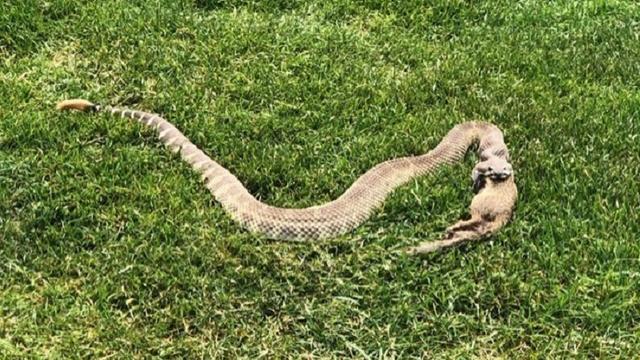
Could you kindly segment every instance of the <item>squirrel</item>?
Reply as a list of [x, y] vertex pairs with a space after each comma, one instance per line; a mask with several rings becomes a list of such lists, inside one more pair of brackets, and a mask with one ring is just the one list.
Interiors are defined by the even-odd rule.
[[441, 240], [430, 242], [425, 242], [408, 249], [407, 253], [412, 255], [423, 254], [463, 244], [467, 242], [484, 238], [493, 234], [511, 220], [517, 197], [517, 190], [512, 167], [505, 156], [493, 156], [477, 164], [472, 171], [473, 188], [476, 193], [470, 205], [470, 211], [471, 218], [467, 220], [462, 220], [447, 228]]

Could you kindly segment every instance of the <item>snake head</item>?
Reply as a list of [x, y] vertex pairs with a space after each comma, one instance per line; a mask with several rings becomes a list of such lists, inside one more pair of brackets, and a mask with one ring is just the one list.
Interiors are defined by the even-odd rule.
[[497, 157], [493, 157], [486, 160], [479, 162], [474, 168], [472, 172], [472, 178], [474, 185], [474, 191], [477, 192], [484, 187], [487, 178], [488, 178], [494, 181], [501, 181], [513, 176], [513, 169], [511, 164], [505, 159]]

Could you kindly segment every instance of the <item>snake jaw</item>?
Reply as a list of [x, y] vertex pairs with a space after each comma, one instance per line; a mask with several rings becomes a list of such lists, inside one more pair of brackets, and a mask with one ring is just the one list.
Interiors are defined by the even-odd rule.
[[493, 158], [478, 163], [474, 168], [472, 174], [472, 178], [475, 184], [481, 177], [488, 178], [498, 181], [506, 179], [513, 175], [513, 170], [512, 166], [506, 159], [502, 158]]
[[504, 158], [492, 158], [478, 163], [474, 168], [472, 172], [473, 190], [476, 194], [485, 187], [488, 179], [497, 182], [504, 181], [513, 175], [513, 169], [511, 164]]
[[489, 173], [484, 175], [494, 180], [503, 180], [508, 178], [512, 175], [512, 171], [504, 170], [502, 171], [492, 171]]

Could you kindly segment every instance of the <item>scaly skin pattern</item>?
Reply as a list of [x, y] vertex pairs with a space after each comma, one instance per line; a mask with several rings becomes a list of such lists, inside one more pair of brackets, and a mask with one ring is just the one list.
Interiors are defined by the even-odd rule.
[[508, 164], [509, 155], [501, 132], [496, 126], [483, 122], [469, 122], [456, 125], [435, 148], [423, 155], [397, 158], [380, 163], [363, 174], [339, 198], [324, 204], [300, 209], [275, 207], [262, 203], [252, 196], [237, 178], [187, 139], [176, 127], [158, 115], [140, 111], [107, 106], [103, 107], [81, 99], [61, 101], [56, 108], [60, 110], [73, 109], [83, 111], [108, 112], [114, 115], [135, 120], [157, 131], [159, 140], [172, 151], [180, 154], [183, 160], [191, 164], [194, 170], [201, 174], [206, 186], [230, 216], [249, 231], [262, 234], [270, 238], [286, 240], [304, 241], [334, 237], [350, 231], [365, 221], [393, 190], [416, 177], [431, 173], [440, 166], [461, 161], [471, 145], [478, 144], [478, 153], [481, 161], [474, 171], [474, 180], [483, 179], [483, 187], [473, 201], [471, 208], [473, 223], [461, 222], [450, 228], [446, 239], [440, 241], [438, 246], [431, 249], [423, 245], [410, 250], [411, 253], [422, 253], [457, 244], [495, 232], [507, 222], [511, 214], [517, 193], [511, 174], [500, 182], [495, 182], [488, 177], [490, 167], [482, 167], [483, 162], [498, 161], [499, 165]]

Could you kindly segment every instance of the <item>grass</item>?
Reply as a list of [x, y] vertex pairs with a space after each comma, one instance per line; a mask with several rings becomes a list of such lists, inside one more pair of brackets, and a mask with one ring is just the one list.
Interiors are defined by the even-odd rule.
[[[0, 358], [30, 358], [262, 357], [364, 358], [634, 358], [640, 351], [640, 11], [636, 1], [429, 1], [155, 1], [10, 0], [0, 5]], [[197, 144], [237, 175], [258, 198], [279, 206], [309, 206], [337, 197], [360, 174], [381, 160], [430, 150], [455, 123], [480, 118], [503, 128], [517, 173], [520, 196], [515, 220], [491, 240], [419, 259], [399, 255], [395, 250], [438, 237], [444, 228], [464, 214], [471, 198], [469, 174], [474, 159], [417, 180], [395, 192], [367, 223], [346, 237], [310, 245], [274, 242], [246, 233], [230, 220], [189, 167], [159, 145], [151, 132], [123, 119], [54, 112], [55, 102], [73, 96], [163, 113]]]

